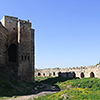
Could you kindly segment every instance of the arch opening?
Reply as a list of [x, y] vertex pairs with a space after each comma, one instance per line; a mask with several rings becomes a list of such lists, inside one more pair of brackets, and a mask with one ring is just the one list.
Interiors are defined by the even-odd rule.
[[59, 72], [58, 75], [58, 77], [61, 77], [61, 72]]
[[74, 71], [73, 74], [73, 78], [76, 78], [76, 75]]
[[41, 76], [41, 73], [38, 73], [38, 76]]
[[81, 76], [81, 78], [84, 78], [84, 73], [82, 71]]
[[49, 76], [51, 76], [51, 73], [49, 73]]
[[45, 73], [43, 73], [43, 76], [45, 76]]
[[66, 71], [66, 77], [68, 77], [68, 73]]
[[90, 76], [91, 78], [95, 77], [94, 73], [92, 72], [91, 71]]
[[17, 46], [15, 44], [11, 44], [9, 47], [8, 51], [8, 55], [9, 57], [8, 58], [9, 62], [16, 62], [17, 60]]
[[53, 72], [53, 76], [55, 76], [55, 72]]

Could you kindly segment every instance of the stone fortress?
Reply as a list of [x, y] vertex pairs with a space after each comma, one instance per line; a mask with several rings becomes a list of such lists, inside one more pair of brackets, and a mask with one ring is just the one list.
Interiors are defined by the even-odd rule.
[[35, 69], [35, 77], [66, 77], [73, 78], [77, 77], [81, 78], [88, 77], [96, 77], [100, 78], [100, 63], [98, 64], [97, 64], [93, 66], [86, 66], [88, 67], [84, 66], [80, 67], [64, 68], [55, 68], [41, 69]]
[[29, 21], [21, 20], [16, 17], [8, 16], [4, 16], [0, 22], [0, 65], [7, 66], [11, 66], [17, 73], [19, 77], [23, 80], [30, 81], [34, 81], [34, 76], [37, 77], [55, 77], [72, 77], [70, 78], [77, 77], [81, 78], [86, 77], [96, 77], [100, 78], [100, 63], [93, 66], [81, 67], [63, 68], [57, 68], [39, 69], [35, 69], [34, 64], [35, 66], [34, 47], [35, 49], [34, 42], [34, 29], [31, 28], [31, 23]]
[[34, 29], [31, 28], [31, 24], [28, 19], [28, 21], [21, 20], [16, 17], [6, 16], [4, 16], [0, 22], [0, 65], [10, 66], [14, 67], [12, 68], [17, 71], [18, 77], [19, 75], [21, 79], [24, 80], [30, 81], [34, 81], [34, 67], [35, 63], [34, 65], [35, 60], [34, 53]]

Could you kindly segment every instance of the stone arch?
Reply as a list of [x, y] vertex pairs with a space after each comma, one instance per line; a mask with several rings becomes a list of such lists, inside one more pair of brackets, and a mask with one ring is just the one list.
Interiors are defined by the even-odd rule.
[[41, 76], [41, 73], [38, 73], [38, 76]]
[[45, 76], [45, 73], [43, 73], [43, 76]]
[[92, 72], [91, 71], [90, 76], [91, 78], [95, 77], [94, 73]]
[[53, 76], [55, 76], [55, 72], [53, 72]]
[[9, 47], [8, 52], [8, 58], [9, 62], [16, 62], [17, 60], [17, 46], [15, 44], [11, 44]]
[[85, 76], [83, 72], [80, 74], [81, 79], [82, 78], [86, 77]]
[[68, 77], [68, 72], [66, 72], [66, 77]]
[[51, 73], [49, 73], [49, 76], [51, 76]]
[[67, 77], [69, 77], [73, 76], [72, 75], [71, 71], [70, 73], [69, 71], [67, 75], [69, 76]]
[[58, 72], [58, 77], [61, 77], [61, 72]]
[[77, 77], [76, 76], [75, 72], [73, 72], [73, 78]]

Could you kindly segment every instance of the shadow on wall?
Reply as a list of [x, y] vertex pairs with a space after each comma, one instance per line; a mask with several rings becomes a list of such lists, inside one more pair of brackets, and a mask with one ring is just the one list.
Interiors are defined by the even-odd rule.
[[8, 50], [9, 60], [11, 62], [16, 62], [17, 60], [17, 46], [15, 44], [11, 44]]
[[[74, 72], [59, 72], [58, 75], [58, 77], [63, 77], [72, 78], [76, 78], [76, 73]], [[82, 72], [81, 72], [79, 77], [82, 78], [86, 77], [84, 76], [86, 75]], [[95, 76], [95, 75], [92, 71], [90, 74], [90, 78], [96, 77]]]
[[59, 72], [58, 75], [58, 77], [66, 77], [71, 78], [75, 78], [76, 76], [75, 72]]

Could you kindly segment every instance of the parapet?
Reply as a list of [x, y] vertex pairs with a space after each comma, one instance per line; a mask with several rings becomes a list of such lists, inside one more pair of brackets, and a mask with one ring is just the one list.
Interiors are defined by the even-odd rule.
[[28, 19], [27, 21], [19, 19], [18, 21], [22, 22], [23, 23], [30, 23]]
[[27, 21], [25, 20], [18, 19], [18, 17], [8, 16], [5, 15], [5, 17], [4, 15], [2, 19], [10, 19], [22, 22], [23, 23], [30, 23], [31, 24], [28, 19]]
[[6, 15], [4, 16], [5, 18], [16, 19], [17, 21], [18, 17], [8, 16], [6, 16]]

